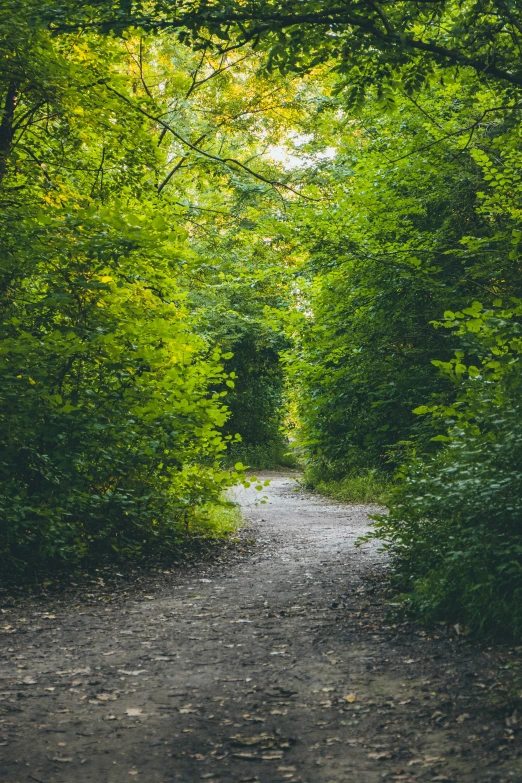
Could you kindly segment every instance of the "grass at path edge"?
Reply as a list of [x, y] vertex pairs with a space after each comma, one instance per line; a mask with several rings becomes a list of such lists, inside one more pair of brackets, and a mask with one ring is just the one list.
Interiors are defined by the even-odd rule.
[[370, 503], [384, 506], [388, 504], [393, 484], [392, 479], [373, 469], [368, 469], [352, 472], [340, 478], [331, 478], [317, 473], [312, 469], [306, 469], [303, 476], [303, 486], [317, 493], [345, 503]]

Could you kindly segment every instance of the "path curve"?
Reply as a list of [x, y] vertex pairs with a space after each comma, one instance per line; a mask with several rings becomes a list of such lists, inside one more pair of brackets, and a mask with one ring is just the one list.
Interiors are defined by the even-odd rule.
[[490, 700], [501, 662], [496, 652], [472, 650], [442, 632], [431, 637], [425, 632], [383, 623], [388, 607], [370, 574], [383, 565], [375, 546], [354, 547], [354, 542], [368, 527], [368, 506], [343, 506], [302, 492], [295, 478], [275, 475], [264, 493], [244, 489], [236, 493], [258, 542], [249, 555], [178, 574], [173, 584], [151, 586], [151, 594], [105, 606], [64, 605], [53, 615], [44, 605], [26, 606], [24, 618], [11, 613], [2, 638], [2, 689], [0, 707], [0, 780], [4, 783], [121, 783], [134, 779], [148, 783], [286, 783], [380, 783], [384, 781], [522, 782], [516, 716], [508, 726], [512, 708], [500, 709]]

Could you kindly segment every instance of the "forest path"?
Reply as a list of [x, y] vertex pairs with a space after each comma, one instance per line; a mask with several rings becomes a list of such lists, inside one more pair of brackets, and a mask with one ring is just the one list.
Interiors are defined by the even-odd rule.
[[266, 505], [254, 505], [260, 495], [253, 488], [236, 493], [258, 542], [247, 553], [166, 577], [155, 577], [146, 596], [90, 596], [68, 600], [26, 603], [21, 617], [17, 603], [7, 610], [1, 654], [3, 680], [0, 707], [0, 780], [4, 783], [120, 783], [124, 781], [205, 783], [378, 783], [385, 781], [522, 782], [522, 770], [514, 709], [503, 674], [511, 653], [476, 649], [442, 631], [433, 637], [406, 624], [386, 625], [383, 618], [389, 609], [370, 570], [382, 568], [381, 557], [372, 545], [354, 549], [353, 542], [367, 528], [369, 507], [340, 505], [302, 492], [294, 477], [273, 476]]

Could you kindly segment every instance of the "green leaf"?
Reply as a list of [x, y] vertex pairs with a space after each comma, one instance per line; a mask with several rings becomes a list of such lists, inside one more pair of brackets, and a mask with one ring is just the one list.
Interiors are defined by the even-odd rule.
[[162, 214], [157, 214], [152, 221], [152, 225], [156, 231], [165, 231], [168, 227], [167, 223], [164, 218]]

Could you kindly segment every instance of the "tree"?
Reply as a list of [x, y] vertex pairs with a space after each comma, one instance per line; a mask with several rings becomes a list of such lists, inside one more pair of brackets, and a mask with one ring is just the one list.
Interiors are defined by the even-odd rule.
[[[331, 146], [334, 157], [324, 159], [319, 181], [329, 197], [319, 204], [295, 205], [294, 225], [298, 228], [298, 241], [310, 254], [302, 269], [302, 279], [309, 281], [308, 312], [302, 319], [297, 340], [300, 350], [287, 361], [298, 395], [304, 441], [314, 464], [340, 476], [357, 468], [395, 469], [403, 457], [405, 442], [422, 436], [423, 424], [411, 411], [428, 398], [452, 394], [452, 388], [431, 364], [432, 357], [449, 358], [452, 352], [446, 336], [430, 326], [447, 309], [461, 309], [475, 297], [486, 295], [490, 301], [501, 292], [520, 295], [518, 272], [509, 256], [509, 233], [495, 228], [478, 209], [482, 202], [476, 195], [483, 185], [482, 172], [469, 148], [486, 146], [506, 128], [506, 113], [490, 113], [487, 124], [477, 125], [470, 145], [470, 115], [483, 113], [460, 85], [430, 90], [420, 103], [403, 97], [394, 113], [385, 117], [371, 105], [356, 119], [337, 106], [320, 109], [308, 148]], [[482, 238], [482, 244], [462, 244], [469, 235]], [[485, 96], [484, 109], [496, 97]]]
[[359, 0], [347, 3], [330, 0], [295, 2], [268, 0], [260, 2], [215, 2], [195, 3], [190, 0], [158, 0], [151, 6], [142, 2], [104, 0], [85, 4], [72, 0], [65, 3], [47, 5], [37, 11], [37, 16], [57, 32], [90, 27], [118, 33], [132, 26], [139, 26], [149, 31], [179, 30], [181, 40], [193, 46], [228, 51], [247, 45], [268, 51], [268, 68], [275, 67], [284, 72], [293, 71], [303, 72], [327, 61], [335, 63], [336, 70], [359, 92], [369, 85], [384, 89], [399, 79], [412, 90], [427, 81], [435, 67], [444, 69], [469, 68], [478, 81], [496, 81], [504, 85], [522, 86], [520, 47], [522, 35], [522, 11], [516, 3], [505, 0], [478, 0], [465, 4], [439, 0], [420, 2], [413, 0]]
[[[198, 334], [194, 304], [187, 301], [187, 290], [205, 285], [214, 266], [198, 254], [197, 231], [220, 232], [219, 223], [201, 225], [200, 214], [214, 215], [232, 206], [245, 180], [262, 183], [259, 201], [281, 200], [271, 163], [256, 175], [235, 163], [233, 155], [238, 148], [255, 156], [265, 114], [271, 112], [271, 92], [247, 73], [241, 91], [227, 73], [230, 63], [209, 61], [174, 42], [154, 42], [133, 34], [117, 40], [96, 33], [52, 38], [44, 28], [31, 28], [25, 15], [10, 7], [2, 16], [4, 58], [8, 63], [3, 88], [2, 222], [0, 422], [3, 525], [0, 542], [6, 571], [97, 557], [125, 557], [173, 546], [208, 504], [221, 502], [222, 490], [239, 478], [239, 473], [221, 468], [224, 451], [235, 436], [222, 431], [229, 413], [223, 401], [233, 383], [224, 366], [232, 357], [209, 335]], [[201, 88], [206, 89], [206, 105], [199, 104]], [[167, 128], [175, 116], [176, 134]]]

